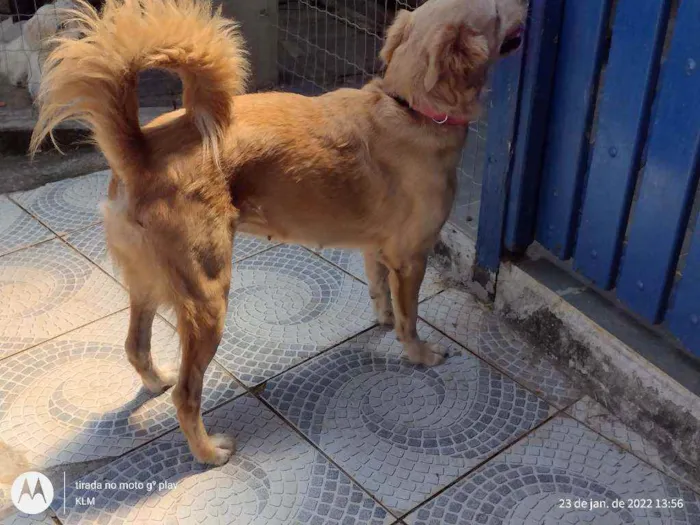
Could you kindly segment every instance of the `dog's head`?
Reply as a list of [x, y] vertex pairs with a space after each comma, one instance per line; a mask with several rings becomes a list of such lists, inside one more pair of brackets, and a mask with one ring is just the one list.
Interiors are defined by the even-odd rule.
[[380, 55], [386, 67], [384, 78], [386, 89], [405, 98], [410, 104], [429, 107], [438, 112], [472, 119], [478, 114], [479, 98], [486, 81], [489, 68], [495, 61], [517, 49], [521, 45], [527, 8], [524, 0], [429, 0], [413, 12], [401, 10], [387, 33], [386, 41]]

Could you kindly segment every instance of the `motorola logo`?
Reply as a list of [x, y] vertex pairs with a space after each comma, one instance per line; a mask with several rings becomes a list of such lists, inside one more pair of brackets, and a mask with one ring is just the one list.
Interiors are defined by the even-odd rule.
[[49, 479], [41, 473], [37, 472], [26, 472], [16, 478], [11, 488], [11, 498], [13, 503], [17, 509], [26, 514], [38, 514], [44, 512], [50, 505], [54, 497], [54, 489]]

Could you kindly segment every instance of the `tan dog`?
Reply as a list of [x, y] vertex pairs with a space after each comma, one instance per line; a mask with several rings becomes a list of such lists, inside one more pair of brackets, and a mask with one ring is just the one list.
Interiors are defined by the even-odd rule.
[[[426, 259], [450, 211], [455, 191], [457, 166], [469, 119], [474, 118], [489, 66], [505, 52], [519, 45], [525, 10], [520, 0], [430, 0], [414, 12], [400, 11], [381, 53], [387, 72], [360, 90], [342, 89], [316, 98], [280, 93], [242, 95], [248, 68], [235, 25], [210, 12], [208, 3], [192, 0], [108, 0], [101, 16], [86, 5], [82, 15], [84, 39], [63, 42], [49, 59], [40, 96], [41, 114], [31, 143], [34, 151], [57, 123], [70, 118], [86, 121], [114, 171], [104, 217], [110, 251], [122, 267], [131, 297], [131, 319], [125, 352], [148, 389], [158, 393], [176, 382], [153, 366], [150, 354], [150, 332], [156, 308], [165, 302], [176, 310], [182, 350], [181, 365], [173, 395], [179, 421], [197, 460], [217, 464], [226, 462], [235, 446], [227, 436], [208, 436], [199, 413], [203, 377], [222, 337], [231, 273], [231, 255], [234, 233], [242, 231], [289, 242], [363, 249], [370, 292], [380, 322], [393, 325], [410, 361], [431, 366], [442, 362], [442, 354], [419, 339], [416, 332], [418, 292], [426, 269]], [[171, 112], [140, 128], [137, 113], [136, 74], [147, 67], [176, 71], [183, 80], [185, 109]]]

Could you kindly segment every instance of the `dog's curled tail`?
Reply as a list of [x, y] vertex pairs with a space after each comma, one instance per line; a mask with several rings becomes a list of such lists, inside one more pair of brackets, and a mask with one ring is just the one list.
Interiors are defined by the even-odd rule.
[[38, 101], [40, 113], [31, 141], [30, 152], [35, 153], [44, 140], [60, 122], [68, 119], [81, 121], [91, 128], [95, 139], [111, 166], [119, 172], [131, 172], [147, 163], [148, 147], [138, 119], [138, 72], [152, 68], [172, 71], [179, 75], [183, 84], [183, 104], [186, 110], [185, 117], [201, 134], [205, 149], [218, 161], [218, 147], [226, 126], [231, 120], [235, 95], [244, 92], [248, 71], [248, 64], [242, 41], [235, 23], [222, 17], [219, 11], [213, 12], [210, 0], [107, 0], [101, 14], [83, 0], [76, 0], [80, 7], [73, 12], [71, 23], [79, 27], [80, 39], [62, 38], [46, 62]]

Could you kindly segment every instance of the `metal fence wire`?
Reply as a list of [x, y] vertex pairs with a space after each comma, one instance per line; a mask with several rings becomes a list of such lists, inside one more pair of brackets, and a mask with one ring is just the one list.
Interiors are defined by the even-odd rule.
[[[1, 115], [22, 116], [34, 112], [33, 99], [38, 91], [43, 63], [52, 49], [49, 40], [58, 33], [70, 30], [64, 10], [76, 7], [72, 0], [0, 0], [0, 95]], [[178, 107], [180, 103], [181, 83], [177, 77], [160, 71], [147, 71], [140, 76], [139, 89], [141, 105], [152, 107]], [[95, 7], [100, 8], [101, 0], [89, 0]]]
[[[424, 0], [278, 0], [276, 13], [277, 59], [277, 81], [273, 88], [313, 96], [340, 87], [360, 87], [380, 72], [379, 53], [383, 43], [385, 31], [399, 9], [413, 9]], [[54, 0], [53, 4], [42, 0], [0, 0], [0, 107], [0, 117], [33, 112], [32, 95], [38, 86], [41, 64], [51, 50], [43, 41], [65, 27], [58, 8], [69, 7], [72, 0]], [[468, 234], [475, 236], [478, 217], [487, 122], [483, 118], [471, 125], [459, 172], [459, 188], [452, 219], [455, 224]], [[139, 85], [141, 106], [172, 108], [180, 107], [181, 84], [177, 78], [159, 71], [148, 71], [141, 75]], [[223, 0], [224, 13], [241, 0]], [[91, 0], [97, 8], [100, 0]], [[244, 33], [246, 20], [238, 20], [243, 24]]]

